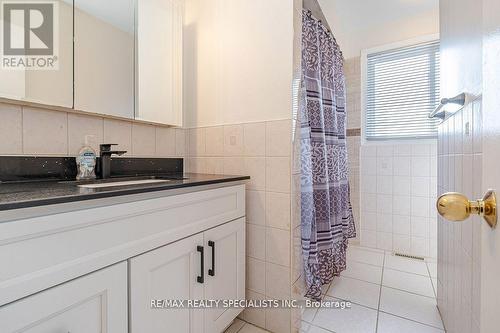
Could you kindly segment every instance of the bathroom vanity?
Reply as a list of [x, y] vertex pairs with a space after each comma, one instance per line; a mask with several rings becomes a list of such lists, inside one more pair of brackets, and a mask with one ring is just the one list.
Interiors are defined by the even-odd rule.
[[[75, 187], [71, 182], [57, 183], [58, 190], [50, 191], [51, 182], [42, 184], [0, 184], [0, 304], [0, 332], [31, 331], [84, 333], [105, 332], [115, 333], [170, 332], [222, 332], [242, 309], [194, 309], [154, 308], [151, 304], [163, 300], [214, 299], [245, 299], [245, 183], [246, 177], [188, 174], [180, 179], [137, 185], [96, 188]], [[37, 186], [36, 191], [30, 191], [30, 186]]]

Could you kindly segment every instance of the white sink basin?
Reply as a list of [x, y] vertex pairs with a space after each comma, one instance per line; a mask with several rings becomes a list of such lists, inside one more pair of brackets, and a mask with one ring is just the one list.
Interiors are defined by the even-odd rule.
[[78, 187], [85, 188], [95, 189], [100, 188], [117, 187], [122, 186], [141, 185], [146, 184], [165, 183], [170, 181], [171, 180], [161, 179], [149, 179], [145, 180], [141, 180], [125, 181], [120, 181], [104, 183], [90, 184], [86, 184], [78, 185]]

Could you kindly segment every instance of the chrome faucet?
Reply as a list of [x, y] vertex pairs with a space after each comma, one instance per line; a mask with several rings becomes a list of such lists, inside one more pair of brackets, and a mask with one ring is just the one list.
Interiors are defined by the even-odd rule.
[[118, 151], [111, 150], [111, 146], [115, 146], [118, 144], [101, 144], [100, 147], [100, 164], [101, 178], [104, 179], [109, 178], [111, 173], [111, 156], [114, 155], [122, 155], [128, 152], [126, 151]]

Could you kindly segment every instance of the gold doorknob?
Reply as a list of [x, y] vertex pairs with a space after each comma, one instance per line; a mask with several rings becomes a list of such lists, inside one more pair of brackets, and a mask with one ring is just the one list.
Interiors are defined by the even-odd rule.
[[489, 190], [482, 200], [470, 201], [464, 194], [453, 192], [445, 193], [438, 198], [436, 206], [438, 211], [441, 216], [450, 221], [462, 221], [467, 219], [472, 214], [476, 214], [482, 216], [490, 226], [490, 227], [495, 229], [497, 222], [496, 196], [494, 190]]

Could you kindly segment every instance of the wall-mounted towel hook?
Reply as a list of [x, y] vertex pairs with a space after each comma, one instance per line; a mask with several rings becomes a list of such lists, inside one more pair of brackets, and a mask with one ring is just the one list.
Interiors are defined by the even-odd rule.
[[441, 111], [445, 105], [450, 104], [455, 104], [461, 106], [461, 107], [465, 105], [467, 100], [467, 95], [466, 93], [462, 93], [452, 98], [445, 98], [441, 99], [439, 106], [433, 111], [429, 114], [428, 118], [438, 118], [444, 120], [446, 116], [446, 112], [445, 111]]

